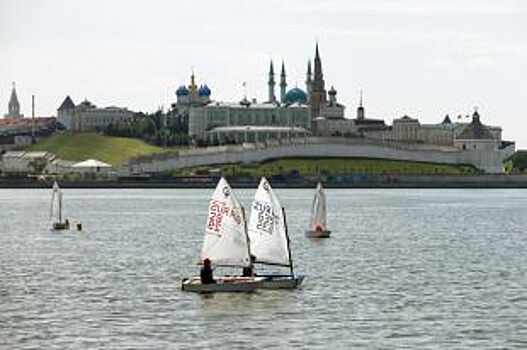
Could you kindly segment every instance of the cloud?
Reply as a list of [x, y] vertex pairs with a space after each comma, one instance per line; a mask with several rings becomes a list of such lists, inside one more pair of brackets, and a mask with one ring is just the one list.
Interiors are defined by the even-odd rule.
[[343, 13], [392, 14], [419, 15], [427, 15], [478, 14], [502, 14], [502, 15], [522, 13], [525, 9], [519, 0], [327, 0], [323, 1], [315, 0], [270, 0], [277, 6], [288, 10], [314, 12], [321, 12], [338, 14]]

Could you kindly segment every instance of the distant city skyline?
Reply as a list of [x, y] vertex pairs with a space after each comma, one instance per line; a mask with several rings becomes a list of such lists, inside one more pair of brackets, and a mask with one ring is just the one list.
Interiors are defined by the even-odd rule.
[[440, 122], [447, 113], [456, 121], [458, 115], [469, 115], [477, 106], [485, 124], [502, 126], [503, 138], [516, 141], [518, 148], [527, 148], [527, 135], [523, 132], [525, 113], [523, 104], [527, 90], [527, 3], [519, 0], [335, 0], [201, 1], [198, 9], [193, 3], [163, 0], [134, 2], [114, 1], [4, 0], [0, 5], [0, 115], [6, 114], [12, 80], [16, 82], [21, 111], [26, 117], [31, 115], [31, 95], [35, 93], [37, 116], [56, 115], [56, 110], [68, 94], [77, 104], [86, 98], [100, 106], [116, 105], [150, 113], [162, 105], [167, 109], [176, 98], [175, 91], [180, 84], [188, 84], [191, 71], [195, 71], [197, 83], [206, 83], [212, 88], [212, 100], [240, 101], [245, 93], [262, 101], [267, 99], [267, 76], [270, 59], [278, 66], [285, 60], [289, 87], [304, 87], [306, 63], [313, 58], [314, 46], [318, 40], [328, 89], [333, 85], [338, 91], [339, 101], [345, 105], [347, 118], [355, 117], [360, 91], [364, 90], [364, 100], [367, 116], [392, 120], [406, 114], [426, 123]]

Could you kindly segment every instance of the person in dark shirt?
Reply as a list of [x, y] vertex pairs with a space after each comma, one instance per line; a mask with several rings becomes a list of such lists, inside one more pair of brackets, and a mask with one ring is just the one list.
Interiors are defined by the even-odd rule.
[[243, 266], [242, 275], [244, 277], [251, 277], [255, 276], [253, 269], [254, 263], [256, 258], [255, 256], [251, 254], [250, 256], [251, 262], [250, 266], [244, 267]]
[[200, 275], [201, 283], [204, 284], [211, 284], [216, 283], [216, 282], [213, 277], [213, 271], [211, 267], [211, 260], [207, 258], [206, 257], [203, 261], [203, 267], [201, 268]]

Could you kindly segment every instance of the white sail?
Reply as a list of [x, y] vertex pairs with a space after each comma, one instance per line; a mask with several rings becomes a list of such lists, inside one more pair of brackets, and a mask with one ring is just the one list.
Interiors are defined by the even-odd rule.
[[311, 213], [310, 224], [309, 229], [312, 231], [323, 231], [327, 230], [326, 213], [326, 198], [325, 193], [322, 186], [320, 182], [319, 182], [316, 189], [315, 195], [313, 199]]
[[250, 247], [251, 253], [256, 257], [255, 262], [281, 265], [286, 266], [290, 266], [290, 260], [287, 234], [285, 224], [285, 220], [281, 205], [278, 199], [274, 193], [268, 181], [264, 178], [262, 178], [254, 199], [251, 209], [251, 214], [249, 222], [249, 229]]
[[209, 209], [208, 216], [205, 228], [205, 235], [201, 255], [201, 262], [206, 258], [210, 259], [213, 265], [220, 266], [249, 266], [250, 264], [248, 240], [245, 216], [243, 211], [243, 207], [233, 193], [231, 188], [225, 179], [221, 178], [217, 186], [209, 203]]
[[61, 222], [62, 220], [62, 192], [57, 182], [55, 181], [54, 181], [52, 189], [51, 213], [51, 217], [57, 221], [57, 222]]

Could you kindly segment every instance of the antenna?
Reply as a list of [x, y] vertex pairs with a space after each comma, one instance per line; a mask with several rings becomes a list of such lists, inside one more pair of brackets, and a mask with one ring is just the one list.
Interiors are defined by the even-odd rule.
[[32, 98], [32, 115], [31, 134], [31, 141], [33, 145], [35, 142], [35, 96], [33, 93]]
[[360, 93], [360, 107], [363, 107], [363, 91], [361, 88]]
[[244, 89], [244, 99], [247, 100], [247, 82], [245, 81], [243, 81], [242, 85]]

